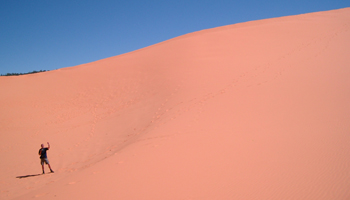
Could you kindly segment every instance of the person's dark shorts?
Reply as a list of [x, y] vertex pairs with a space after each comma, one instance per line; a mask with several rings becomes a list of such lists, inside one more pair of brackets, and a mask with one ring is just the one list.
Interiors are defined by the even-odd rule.
[[40, 158], [41, 160], [41, 165], [44, 165], [44, 163], [49, 164], [49, 162], [47, 158]]

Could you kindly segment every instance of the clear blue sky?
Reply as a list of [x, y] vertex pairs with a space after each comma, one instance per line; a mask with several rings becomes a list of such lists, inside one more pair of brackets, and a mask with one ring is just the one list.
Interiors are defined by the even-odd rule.
[[0, 0], [0, 74], [13, 73], [24, 73], [36, 70], [51, 70], [78, 65], [129, 52], [167, 40], [184, 34], [215, 27], [249, 21], [284, 16], [292, 15], [350, 7], [350, 0], [147, 0], [49, 0]]

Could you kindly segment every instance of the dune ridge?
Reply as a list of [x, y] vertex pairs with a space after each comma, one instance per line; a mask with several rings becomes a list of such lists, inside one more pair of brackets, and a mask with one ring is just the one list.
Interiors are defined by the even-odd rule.
[[[0, 77], [0, 128], [1, 144], [0, 199], [226, 199], [349, 199], [350, 176], [348, 171], [350, 163], [350, 103], [350, 58], [350, 8], [248, 22], [194, 32], [129, 53], [77, 66], [36, 74], [14, 77]], [[51, 145], [48, 156], [55, 173], [42, 175], [37, 152], [41, 144], [49, 141]]]

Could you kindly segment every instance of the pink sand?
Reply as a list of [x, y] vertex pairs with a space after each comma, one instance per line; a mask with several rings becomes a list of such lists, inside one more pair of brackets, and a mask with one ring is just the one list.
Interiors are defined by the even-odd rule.
[[[135, 200], [224, 199], [240, 199], [244, 200], [261, 199], [279, 200], [283, 199], [310, 200], [350, 199], [350, 8], [338, 10], [256, 21], [221, 27], [188, 34], [133, 52], [78, 66], [43, 73], [14, 77], [0, 77], [0, 153], [1, 159], [0, 182], [0, 199], [63, 199], [131, 199]], [[16, 177], [39, 174], [41, 169], [37, 153], [41, 144], [48, 141], [51, 145], [48, 156], [55, 173], [23, 178]]]

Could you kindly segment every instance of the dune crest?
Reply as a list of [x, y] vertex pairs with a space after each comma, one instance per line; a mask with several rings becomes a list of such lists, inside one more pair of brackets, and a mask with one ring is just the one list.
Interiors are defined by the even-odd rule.
[[[2, 160], [0, 175], [0, 199], [206, 199], [350, 199], [350, 176], [349, 172], [350, 160], [350, 67], [350, 8], [256, 21], [209, 29], [188, 34], [129, 53], [78, 66], [37, 74], [14, 77], [0, 77], [0, 110], [0, 153]], [[41, 169], [37, 153], [41, 144], [48, 141], [51, 145], [48, 156], [55, 173], [40, 175]]]

